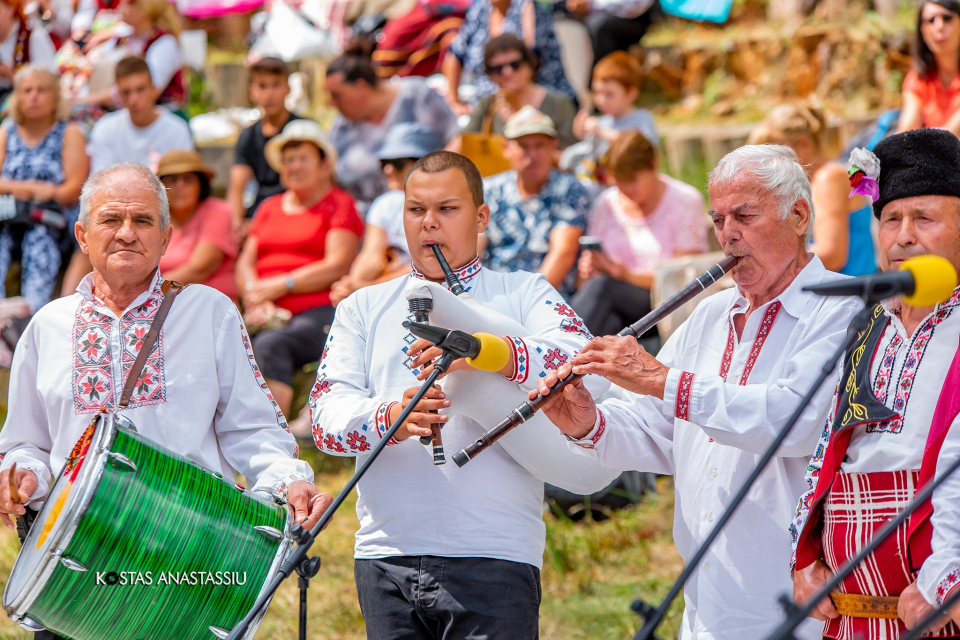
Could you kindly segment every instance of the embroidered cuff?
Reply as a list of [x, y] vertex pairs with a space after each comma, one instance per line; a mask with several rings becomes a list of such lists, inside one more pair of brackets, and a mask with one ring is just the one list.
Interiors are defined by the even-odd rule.
[[598, 417], [593, 428], [587, 435], [580, 439], [573, 438], [566, 435], [567, 440], [575, 444], [579, 447], [586, 449], [595, 449], [596, 445], [604, 434], [606, 429], [605, 416], [599, 408], [597, 410]]
[[289, 485], [297, 481], [303, 480], [308, 482], [307, 477], [299, 474], [287, 474], [281, 478], [279, 485], [275, 490], [277, 496], [282, 499], [283, 502], [288, 502], [288, 493]]
[[960, 568], [955, 568], [947, 574], [947, 576], [938, 584], [936, 591], [936, 599], [938, 605], [942, 605], [952, 592], [960, 583]]
[[[663, 411], [667, 417], [688, 420], [694, 378], [694, 374], [671, 368], [668, 372], [664, 388], [663, 403]], [[681, 387], [681, 383], [685, 383], [685, 387]]]
[[510, 348], [514, 372], [512, 377], [508, 378], [509, 381], [521, 384], [525, 383], [529, 374], [529, 352], [526, 344], [521, 338], [517, 337], [506, 336], [507, 342]]
[[[396, 402], [391, 402], [389, 403], [382, 403], [377, 410], [375, 426], [381, 440], [390, 427], [390, 413], [393, 405], [400, 404]], [[390, 446], [400, 443], [395, 438], [391, 438], [387, 445]]]

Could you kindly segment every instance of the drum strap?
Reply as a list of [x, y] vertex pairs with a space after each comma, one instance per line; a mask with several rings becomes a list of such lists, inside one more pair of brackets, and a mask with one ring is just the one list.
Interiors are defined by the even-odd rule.
[[164, 280], [161, 286], [163, 297], [162, 302], [143, 341], [134, 363], [125, 381], [120, 401], [118, 405], [119, 409], [125, 408], [129, 403], [137, 382], [141, 376], [142, 370], [157, 339], [165, 319], [178, 293], [188, 286], [174, 281]]

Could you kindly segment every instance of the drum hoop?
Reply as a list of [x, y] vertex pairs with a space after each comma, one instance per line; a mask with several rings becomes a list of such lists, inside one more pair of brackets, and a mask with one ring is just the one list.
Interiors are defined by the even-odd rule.
[[[90, 444], [95, 456], [85, 462], [91, 465], [93, 472], [74, 489], [81, 492], [80, 499], [75, 502], [71, 509], [60, 514], [58, 521], [49, 533], [52, 551], [42, 558], [28, 581], [28, 586], [15, 600], [5, 607], [13, 620], [17, 621], [27, 614], [28, 610], [45, 587], [79, 525], [80, 520], [87, 510], [104, 472], [107, 456], [115, 438], [117, 430], [114, 414], [100, 414], [96, 440]], [[42, 528], [42, 524], [38, 517], [23, 545], [34, 544]], [[63, 470], [61, 470], [58, 480], [62, 477]]]
[[[104, 472], [107, 457], [117, 432], [117, 420], [123, 417], [110, 413], [98, 415], [100, 423], [90, 448], [94, 455], [85, 462], [93, 466], [94, 472], [75, 489], [82, 491], [81, 496], [72, 509], [63, 513], [50, 533], [52, 551], [42, 558], [28, 581], [28, 585], [14, 601], [4, 607], [15, 622], [26, 616], [31, 606], [43, 590], [69, 544], [83, 516], [88, 508]], [[291, 550], [294, 542], [290, 532], [292, 518], [288, 509], [284, 508], [285, 513], [283, 536], [258, 596], [262, 595], [279, 572], [279, 568]], [[251, 640], [269, 607], [272, 598], [257, 615], [243, 639]], [[24, 543], [24, 547], [34, 543], [42, 527], [38, 519]], [[69, 521], [69, 525], [62, 524]]]

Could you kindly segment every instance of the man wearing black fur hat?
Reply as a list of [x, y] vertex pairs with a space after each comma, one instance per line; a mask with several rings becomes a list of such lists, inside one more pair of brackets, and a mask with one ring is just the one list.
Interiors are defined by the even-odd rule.
[[[805, 603], [831, 576], [911, 500], [918, 489], [960, 456], [960, 287], [949, 300], [931, 308], [914, 308], [897, 299], [885, 301], [875, 309], [872, 322], [846, 365], [821, 439], [808, 469], [809, 491], [802, 497], [792, 529], [795, 543], [794, 599]], [[960, 477], [948, 479], [912, 517], [841, 583], [837, 593], [819, 603], [812, 616], [825, 621], [824, 637], [845, 640], [895, 639], [918, 624], [960, 584]], [[874, 155], [856, 149], [850, 179], [857, 193], [874, 192], [873, 214], [878, 218], [882, 270], [897, 270], [905, 259], [926, 254], [942, 256], [960, 270], [960, 139], [939, 129], [921, 129], [892, 136], [876, 146]], [[925, 637], [960, 638], [960, 607], [955, 607], [926, 632]]]

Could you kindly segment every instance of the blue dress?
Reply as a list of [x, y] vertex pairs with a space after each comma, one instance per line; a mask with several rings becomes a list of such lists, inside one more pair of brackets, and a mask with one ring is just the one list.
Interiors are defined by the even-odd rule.
[[[7, 130], [5, 159], [0, 174], [0, 178], [7, 180], [28, 181], [42, 181], [60, 185], [65, 179], [62, 161], [64, 135], [67, 125], [67, 121], [58, 121], [51, 129], [45, 138], [35, 147], [30, 147], [20, 136], [16, 124]], [[22, 278], [21, 291], [34, 313], [51, 299], [61, 261], [58, 233], [45, 226], [37, 223], [26, 231], [21, 242], [22, 262]], [[5, 283], [16, 239], [7, 226], [0, 230], [0, 298], [6, 298]], [[63, 212], [67, 220], [66, 233], [73, 233], [73, 226], [78, 216], [78, 204]]]
[[846, 275], [855, 276], [868, 275], [877, 272], [876, 258], [871, 226], [873, 217], [872, 204], [869, 204], [852, 213], [849, 218], [849, 236], [848, 257], [846, 262], [839, 272]]

